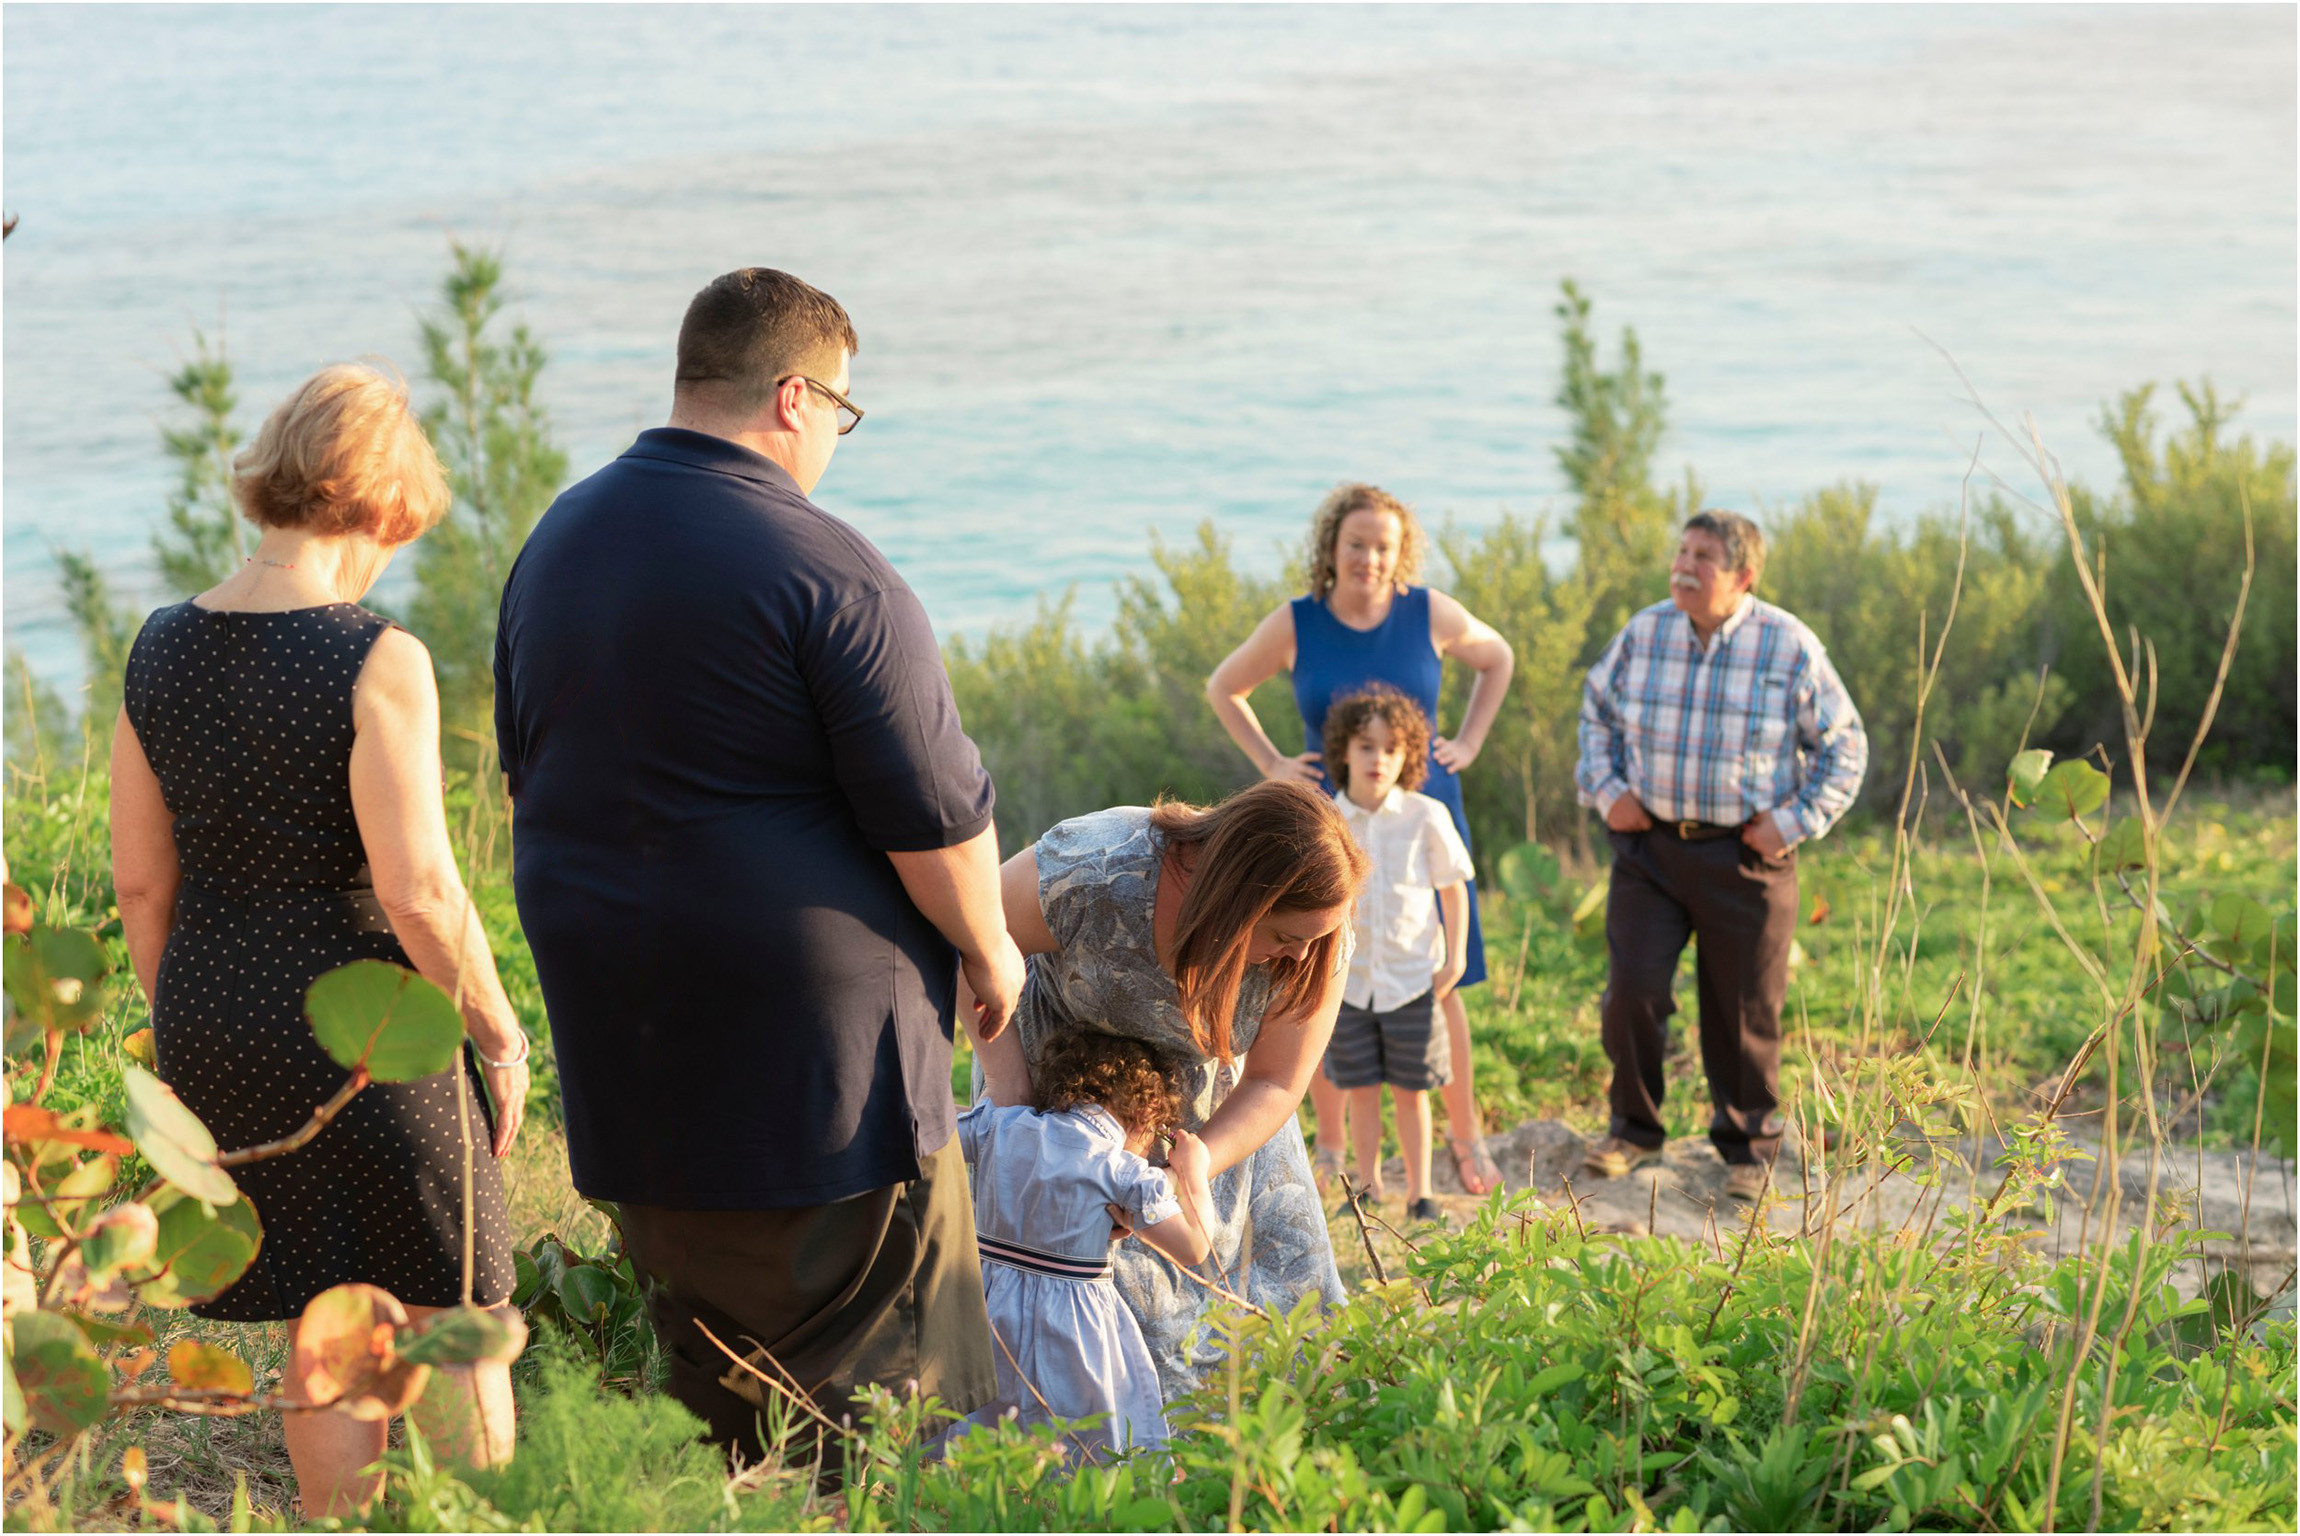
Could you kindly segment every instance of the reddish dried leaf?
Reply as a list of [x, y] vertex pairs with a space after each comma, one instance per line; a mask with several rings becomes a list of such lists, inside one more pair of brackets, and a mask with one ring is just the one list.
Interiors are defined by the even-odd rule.
[[45, 1141], [67, 1143], [100, 1151], [124, 1155], [135, 1151], [134, 1145], [125, 1138], [109, 1131], [74, 1128], [60, 1120], [53, 1111], [38, 1105], [20, 1104], [7, 1107], [4, 1117], [4, 1133], [7, 1141], [22, 1143]]
[[10, 935], [29, 933], [34, 921], [34, 907], [29, 894], [12, 882], [8, 882], [0, 890], [0, 903], [4, 905], [4, 933]]

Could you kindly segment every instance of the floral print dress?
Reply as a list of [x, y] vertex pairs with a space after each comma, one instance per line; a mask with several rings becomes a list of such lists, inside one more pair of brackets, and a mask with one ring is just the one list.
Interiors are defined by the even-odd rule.
[[[1033, 1059], [1048, 1038], [1084, 1028], [1136, 1039], [1185, 1058], [1186, 1119], [1193, 1129], [1201, 1127], [1239, 1082], [1239, 1064], [1210, 1058], [1199, 1050], [1182, 1011], [1178, 990], [1157, 959], [1151, 926], [1165, 840], [1153, 830], [1146, 807], [1119, 807], [1063, 821], [1036, 843], [1042, 911], [1060, 949], [1028, 958], [1028, 978], [1015, 1015], [1021, 1045]], [[1254, 1303], [1284, 1313], [1309, 1294], [1339, 1305], [1344, 1294], [1304, 1140], [1291, 1115], [1269, 1141], [1246, 1159], [1211, 1179], [1210, 1256], [1196, 1271]], [[1222, 1356], [1219, 1340], [1197, 1326], [1217, 1295], [1140, 1241], [1127, 1241], [1116, 1252], [1116, 1283], [1140, 1324], [1168, 1399], [1195, 1388]], [[1272, 985], [1265, 967], [1247, 969], [1232, 1026], [1234, 1050], [1242, 1057], [1258, 1036]], [[1348, 964], [1347, 928], [1339, 964]]]

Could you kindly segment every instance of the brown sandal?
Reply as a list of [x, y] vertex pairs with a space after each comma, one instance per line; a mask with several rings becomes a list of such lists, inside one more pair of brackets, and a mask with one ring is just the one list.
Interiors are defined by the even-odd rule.
[[1482, 1197], [1500, 1185], [1503, 1178], [1501, 1170], [1491, 1157], [1481, 1135], [1465, 1140], [1448, 1135], [1447, 1141], [1461, 1185], [1470, 1195]]

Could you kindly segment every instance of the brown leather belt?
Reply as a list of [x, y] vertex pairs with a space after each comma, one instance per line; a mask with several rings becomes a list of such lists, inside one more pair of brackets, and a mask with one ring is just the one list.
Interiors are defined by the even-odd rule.
[[1737, 836], [1741, 830], [1740, 826], [1715, 824], [1686, 820], [1673, 822], [1655, 821], [1655, 829], [1687, 842], [1701, 842]]

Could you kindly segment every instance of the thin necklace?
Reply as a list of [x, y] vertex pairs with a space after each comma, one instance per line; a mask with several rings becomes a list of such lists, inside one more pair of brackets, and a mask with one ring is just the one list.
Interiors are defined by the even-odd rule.
[[292, 570], [296, 568], [295, 564], [291, 562], [281, 562], [264, 557], [247, 557], [243, 563], [252, 564], [259, 564], [270, 567], [286, 570]]

